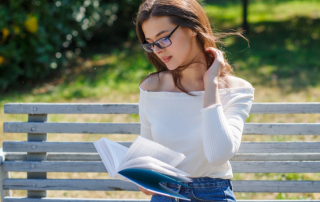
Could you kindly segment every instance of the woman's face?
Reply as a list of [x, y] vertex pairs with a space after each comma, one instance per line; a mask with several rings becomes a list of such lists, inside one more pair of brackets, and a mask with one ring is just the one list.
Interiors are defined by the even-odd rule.
[[[194, 45], [195, 41], [194, 41], [196, 37], [194, 37], [193, 33], [190, 29], [179, 26], [170, 37], [172, 44], [165, 48], [161, 49], [155, 45], [153, 46], [153, 50], [155, 54], [158, 58], [162, 60], [169, 70], [173, 70], [182, 65], [187, 64], [192, 60], [190, 56], [194, 55], [192, 49]], [[144, 33], [147, 43], [151, 43], [161, 38], [168, 36], [177, 26], [177, 25], [171, 23], [168, 17], [152, 17], [146, 21], [142, 25], [142, 29]], [[167, 60], [163, 59], [163, 57], [167, 57], [171, 55], [171, 59]], [[159, 35], [157, 34], [162, 33]]]

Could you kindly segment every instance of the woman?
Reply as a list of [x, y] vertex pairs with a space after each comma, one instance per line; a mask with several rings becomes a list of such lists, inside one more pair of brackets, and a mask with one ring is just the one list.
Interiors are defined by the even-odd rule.
[[[231, 74], [232, 70], [223, 53], [217, 48], [216, 44], [219, 40], [219, 36], [232, 35], [228, 34], [213, 35], [209, 21], [203, 9], [196, 0], [146, 0], [140, 6], [136, 21], [136, 31], [140, 41], [150, 63], [155, 66], [157, 72], [149, 75], [141, 81], [140, 86], [139, 112], [141, 127], [141, 136], [159, 143], [171, 149], [184, 154], [186, 158], [176, 167], [189, 174], [193, 182], [185, 182], [190, 188], [170, 183], [163, 183], [163, 185], [189, 198], [193, 201], [236, 201], [233, 191], [231, 180], [233, 176], [231, 165], [229, 161], [239, 150], [244, 124], [249, 115], [254, 97], [254, 89], [250, 83]], [[175, 201], [175, 199], [148, 191], [139, 186], [141, 191], [148, 195], [152, 195], [151, 202], [160, 201]], [[176, 201], [186, 201], [177, 198]], [[244, 38], [241, 34], [235, 33]]]

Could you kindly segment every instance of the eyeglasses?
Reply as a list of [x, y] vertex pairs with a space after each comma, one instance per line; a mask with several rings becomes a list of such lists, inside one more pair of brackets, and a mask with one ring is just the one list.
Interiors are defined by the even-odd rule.
[[170, 37], [179, 26], [179, 24], [169, 35], [160, 39], [159, 39], [152, 43], [142, 44], [141, 47], [146, 51], [150, 53], [154, 52], [153, 51], [153, 49], [154, 45], [155, 45], [161, 49], [165, 48], [171, 45], [172, 43], [170, 39]]

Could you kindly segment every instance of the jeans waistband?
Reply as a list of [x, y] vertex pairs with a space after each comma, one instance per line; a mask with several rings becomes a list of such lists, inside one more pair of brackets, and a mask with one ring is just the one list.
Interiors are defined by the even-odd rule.
[[[192, 180], [192, 182], [182, 182], [182, 183], [187, 185], [191, 188], [200, 188], [217, 187], [221, 187], [230, 185], [231, 187], [231, 180], [229, 179], [214, 178], [206, 177], [201, 177], [199, 178], [191, 178]], [[181, 185], [178, 184], [165, 182], [164, 185], [168, 187], [170, 186], [171, 187], [182, 188]]]

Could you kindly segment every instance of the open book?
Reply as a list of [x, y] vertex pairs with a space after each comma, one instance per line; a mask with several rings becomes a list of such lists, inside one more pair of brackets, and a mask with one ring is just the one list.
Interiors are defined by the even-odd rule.
[[190, 175], [176, 168], [175, 168], [185, 157], [184, 155], [148, 139], [138, 136], [129, 148], [126, 147], [116, 142], [110, 140], [106, 138], [102, 138], [96, 142], [93, 143], [111, 177], [135, 183], [135, 184], [140, 186], [147, 190], [158, 194], [182, 199], [191, 201], [190, 199], [171, 190], [159, 183], [167, 182], [176, 183], [188, 187], [187, 185], [181, 182], [189, 182], [193, 181], [187, 177]]

